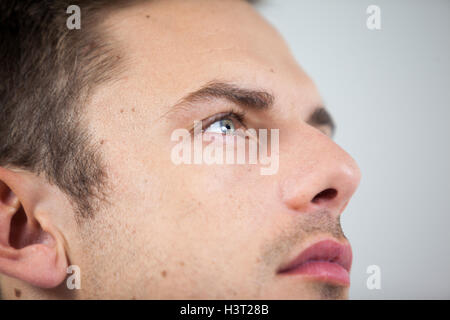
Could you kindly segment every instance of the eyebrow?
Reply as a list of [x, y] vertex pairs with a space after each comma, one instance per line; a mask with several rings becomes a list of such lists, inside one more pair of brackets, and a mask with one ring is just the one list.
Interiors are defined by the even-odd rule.
[[220, 98], [225, 99], [247, 109], [251, 109], [261, 111], [270, 109], [273, 105], [275, 99], [273, 95], [263, 90], [254, 90], [242, 88], [236, 85], [223, 82], [217, 82], [213, 81], [208, 83], [198, 90], [189, 94], [178, 102], [175, 107], [185, 104], [190, 104], [207, 100]]
[[[246, 89], [233, 84], [217, 81], [211, 81], [196, 91], [190, 93], [173, 106], [170, 111], [173, 111], [182, 106], [210, 100], [213, 99], [225, 99], [243, 108], [258, 111], [265, 111], [271, 109], [275, 101], [274, 95], [264, 90]], [[329, 112], [322, 106], [317, 106], [308, 118], [306, 122], [313, 126], [328, 126], [333, 137], [336, 126]]]

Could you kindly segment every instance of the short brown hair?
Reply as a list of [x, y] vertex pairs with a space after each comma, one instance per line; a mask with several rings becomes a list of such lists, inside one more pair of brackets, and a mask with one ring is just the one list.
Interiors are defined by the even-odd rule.
[[[87, 1], [43, 0], [19, 0], [15, 1], [2, 1], [0, 5], [0, 93], [0, 166], [21, 168], [38, 174], [43, 173], [48, 181], [55, 184], [68, 195], [81, 217], [91, 216], [94, 209], [93, 199], [105, 199], [106, 173], [98, 146], [93, 143], [82, 119], [83, 106], [91, 91], [100, 83], [111, 80], [113, 75], [119, 71], [119, 48], [112, 45], [104, 32], [100, 33], [96, 20], [101, 8], [102, 14], [108, 9], [123, 2], [102, 0]], [[82, 28], [78, 30], [70, 30], [66, 25], [66, 20], [69, 16], [66, 12], [68, 6], [74, 4], [82, 8]]]

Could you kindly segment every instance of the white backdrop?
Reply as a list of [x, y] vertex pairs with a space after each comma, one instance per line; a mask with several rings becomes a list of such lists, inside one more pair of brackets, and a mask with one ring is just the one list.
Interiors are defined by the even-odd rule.
[[[450, 298], [450, 143], [450, 0], [444, 0], [338, 0], [266, 0], [258, 9], [286, 38], [297, 60], [317, 84], [328, 107], [337, 122], [336, 142], [349, 152], [359, 164], [363, 175], [360, 187], [341, 218], [343, 228], [353, 247], [354, 258], [350, 299], [385, 299]], [[369, 30], [366, 25], [368, 6], [373, 4], [381, 8], [381, 30]], [[381, 289], [369, 290], [365, 282], [370, 275], [365, 272], [369, 265], [378, 265], [381, 271]]]

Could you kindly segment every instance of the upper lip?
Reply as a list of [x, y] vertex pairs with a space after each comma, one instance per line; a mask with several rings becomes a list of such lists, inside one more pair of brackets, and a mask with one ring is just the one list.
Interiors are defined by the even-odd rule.
[[351, 248], [349, 244], [342, 244], [334, 240], [324, 240], [314, 244], [310, 246], [304, 250], [295, 258], [290, 262], [283, 266], [279, 269], [278, 273], [284, 273], [293, 270], [306, 263], [317, 261], [324, 261], [328, 262], [335, 263], [341, 266], [349, 272], [351, 267], [352, 259], [352, 253]]

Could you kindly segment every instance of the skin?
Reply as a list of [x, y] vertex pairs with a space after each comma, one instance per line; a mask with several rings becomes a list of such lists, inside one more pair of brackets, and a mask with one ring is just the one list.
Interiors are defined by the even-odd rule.
[[[0, 268], [4, 298], [20, 298], [227, 299], [298, 299], [347, 298], [348, 288], [302, 277], [288, 277], [277, 274], [277, 270], [298, 255], [301, 251], [317, 241], [331, 238], [347, 243], [338, 222], [341, 214], [359, 184], [360, 172], [354, 160], [329, 137], [329, 129], [308, 124], [306, 119], [322, 101], [316, 87], [294, 59], [282, 38], [250, 5], [242, 1], [194, 0], [168, 0], [141, 3], [113, 12], [103, 24], [126, 51], [126, 71], [114, 83], [97, 88], [86, 107], [85, 119], [95, 144], [100, 145], [108, 166], [110, 203], [100, 207], [94, 218], [78, 223], [73, 208], [65, 195], [42, 177], [12, 168], [0, 168], [2, 202], [0, 208], [1, 224]], [[201, 120], [239, 106], [223, 99], [203, 101], [169, 112], [186, 95], [217, 79], [245, 88], [266, 90], [276, 97], [272, 109], [263, 112], [249, 111], [245, 115], [248, 128], [280, 128], [279, 149], [279, 171], [273, 175], [260, 175], [259, 165], [175, 165], [170, 159], [171, 150], [176, 143], [169, 138], [174, 129], [190, 128], [195, 120]], [[28, 219], [21, 232], [31, 234], [31, 240], [14, 249], [7, 241], [13, 216], [17, 214], [21, 205]], [[79, 265], [81, 272], [82, 290], [67, 290], [65, 283], [67, 265]], [[320, 192], [332, 188], [338, 192], [334, 197], [311, 200]]]

